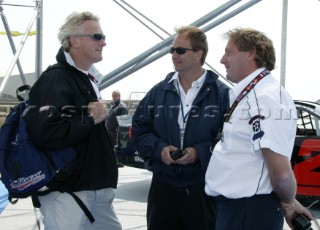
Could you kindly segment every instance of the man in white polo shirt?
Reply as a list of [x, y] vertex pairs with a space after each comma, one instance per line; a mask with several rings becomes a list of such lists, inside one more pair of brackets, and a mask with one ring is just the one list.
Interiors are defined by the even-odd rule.
[[207, 170], [205, 190], [208, 195], [213, 196], [217, 203], [216, 230], [247, 230], [251, 229], [268, 230], [279, 230], [283, 229], [284, 216], [289, 226], [293, 228], [292, 219], [299, 213], [305, 214], [308, 218], [312, 219], [311, 213], [295, 200], [296, 188], [296, 183], [290, 162], [296, 131], [296, 111], [295, 106], [290, 96], [286, 91], [273, 77], [270, 73], [274, 68], [276, 59], [272, 41], [261, 32], [251, 29], [235, 29], [226, 33], [226, 37], [229, 39], [221, 63], [225, 65], [227, 73], [227, 79], [236, 84], [229, 92], [230, 100], [230, 110], [226, 115], [221, 139], [213, 150], [211, 159]]

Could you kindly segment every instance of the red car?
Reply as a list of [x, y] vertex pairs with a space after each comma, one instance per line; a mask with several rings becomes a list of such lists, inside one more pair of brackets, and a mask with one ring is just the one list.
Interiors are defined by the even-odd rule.
[[[296, 138], [291, 161], [293, 169], [297, 182], [297, 198], [307, 198], [312, 200], [320, 198], [320, 104], [315, 102], [303, 101], [295, 101], [298, 114]], [[120, 124], [118, 135], [118, 149], [117, 147], [118, 160], [125, 165], [138, 168], [146, 168], [145, 163], [136, 150], [131, 144], [131, 125], [132, 115], [126, 115], [118, 117], [119, 126]]]
[[303, 101], [295, 101], [296, 107], [298, 112], [297, 129], [296, 138], [291, 161], [293, 169], [296, 179], [298, 187], [297, 188], [297, 196], [301, 198], [305, 198], [318, 199], [320, 198], [320, 104], [315, 102]]

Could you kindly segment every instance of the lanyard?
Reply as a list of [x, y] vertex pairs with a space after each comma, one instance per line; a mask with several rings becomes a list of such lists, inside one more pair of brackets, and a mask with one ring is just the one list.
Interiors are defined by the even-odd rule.
[[225, 116], [225, 122], [228, 122], [230, 118], [236, 107], [243, 98], [246, 95], [252, 90], [259, 81], [267, 75], [270, 74], [270, 71], [266, 69], [257, 75], [242, 91], [236, 99], [232, 105], [228, 112]]
[[178, 93], [180, 100], [180, 106], [183, 123], [181, 128], [180, 126], [180, 148], [183, 149], [184, 137], [186, 122], [186, 121], [191, 110], [189, 110], [185, 115], [184, 112], [183, 105], [181, 97], [179, 84], [177, 82], [177, 87]]
[[190, 112], [190, 109], [185, 115], [184, 113], [183, 104], [181, 98], [179, 84], [177, 84], [178, 93], [180, 100], [180, 105], [181, 111], [183, 122], [185, 125], [188, 116]]

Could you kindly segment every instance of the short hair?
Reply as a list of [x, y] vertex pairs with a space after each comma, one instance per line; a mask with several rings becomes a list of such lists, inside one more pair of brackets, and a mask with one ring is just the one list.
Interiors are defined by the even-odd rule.
[[80, 13], [76, 12], [71, 13], [65, 20], [65, 23], [59, 28], [58, 37], [59, 40], [64, 50], [64, 51], [69, 52], [71, 45], [69, 40], [70, 36], [74, 34], [81, 33], [83, 28], [80, 26], [86, 21], [91, 20], [95, 21], [99, 23], [99, 17], [94, 15], [90, 12], [89, 11], [85, 11]]
[[120, 98], [121, 95], [119, 90], [115, 90], [111, 93], [114, 94], [115, 94], [119, 96]]
[[177, 33], [178, 34], [185, 34], [190, 41], [193, 50], [202, 50], [203, 52], [203, 54], [201, 60], [201, 65], [203, 65], [205, 61], [208, 51], [208, 46], [207, 37], [203, 30], [200, 29], [200, 28], [193, 26], [181, 26], [183, 27], [175, 28], [175, 30]]
[[239, 51], [246, 52], [251, 51], [255, 49], [256, 51], [256, 55], [255, 60], [258, 67], [265, 67], [271, 72], [275, 67], [276, 58], [275, 51], [272, 40], [268, 38], [265, 34], [257, 30], [249, 28], [236, 28], [225, 33], [225, 37], [229, 38], [237, 47]]

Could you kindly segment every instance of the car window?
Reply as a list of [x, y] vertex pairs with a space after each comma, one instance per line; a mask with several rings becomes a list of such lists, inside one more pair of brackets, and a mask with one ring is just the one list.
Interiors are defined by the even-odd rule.
[[297, 121], [297, 135], [308, 136], [320, 136], [319, 121], [320, 121], [318, 116], [310, 111], [306, 110], [302, 108], [297, 108], [297, 114], [298, 112]]

